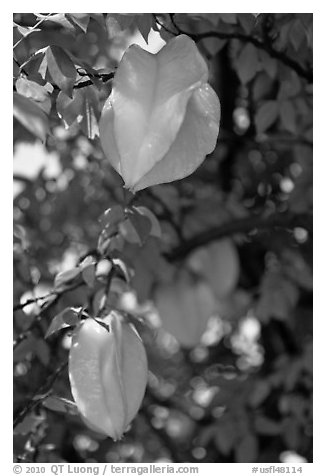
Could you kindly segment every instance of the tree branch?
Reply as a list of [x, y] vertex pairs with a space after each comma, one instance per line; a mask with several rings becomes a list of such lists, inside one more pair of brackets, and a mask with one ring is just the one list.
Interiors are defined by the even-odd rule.
[[17, 337], [14, 341], [13, 345], [14, 351], [21, 342], [27, 338], [32, 331], [39, 323], [42, 320], [44, 312], [56, 304], [60, 298], [62, 296], [66, 293], [75, 289], [84, 284], [82, 281], [69, 286], [61, 291], [55, 291], [51, 292], [44, 296], [38, 298], [34, 298], [29, 300], [24, 303], [15, 305], [13, 309], [15, 313], [15, 311], [22, 309], [28, 304], [32, 304], [38, 301], [51, 296], [55, 296], [55, 298], [48, 303], [43, 307], [38, 315], [36, 315], [33, 321], [27, 329], [17, 336]]
[[259, 38], [239, 32], [232, 32], [232, 33], [213, 31], [209, 31], [202, 33], [192, 33], [183, 30], [175, 23], [174, 14], [169, 14], [172, 25], [177, 29], [177, 34], [168, 28], [158, 19], [156, 14], [153, 14], [156, 22], [162, 28], [169, 33], [175, 35], [184, 34], [192, 38], [196, 43], [206, 38], [215, 38], [228, 40], [237, 39], [241, 41], [253, 44], [257, 48], [265, 51], [272, 57], [278, 60], [296, 72], [300, 76], [304, 78], [311, 83], [313, 82], [313, 74], [312, 69], [306, 69], [299, 63], [292, 58], [288, 56], [283, 52], [275, 49], [267, 42], [263, 41]]
[[14, 416], [14, 421], [13, 425], [14, 429], [25, 417], [29, 413], [43, 400], [48, 397], [53, 385], [57, 378], [68, 365], [68, 361], [64, 361], [52, 374], [50, 374], [43, 385], [37, 390], [27, 402], [22, 409], [17, 412], [15, 418]]
[[216, 240], [239, 233], [247, 233], [254, 230], [265, 230], [281, 228], [285, 230], [292, 230], [293, 228], [300, 227], [306, 229], [312, 235], [312, 214], [296, 214], [288, 212], [288, 213], [270, 215], [265, 217], [260, 215], [247, 217], [232, 221], [206, 231], [199, 233], [176, 247], [170, 252], [164, 255], [170, 261], [177, 261], [185, 258], [195, 249]]

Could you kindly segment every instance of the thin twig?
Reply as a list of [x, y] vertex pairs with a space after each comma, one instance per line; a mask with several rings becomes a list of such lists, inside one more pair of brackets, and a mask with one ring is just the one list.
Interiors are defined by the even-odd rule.
[[45, 399], [48, 397], [52, 390], [52, 387], [54, 383], [63, 370], [67, 367], [69, 361], [65, 361], [51, 374], [48, 377], [45, 382], [32, 396], [20, 411], [19, 411], [14, 419], [13, 427], [15, 428], [27, 415], [29, 413]]
[[[44, 312], [49, 309], [56, 304], [61, 297], [66, 293], [75, 289], [84, 284], [85, 282], [81, 281], [76, 283], [70, 287], [66, 288], [59, 292], [55, 292], [51, 295], [56, 294], [55, 298], [45, 305], [41, 310], [39, 314], [35, 316], [32, 322], [28, 328], [16, 337], [13, 344], [14, 351], [19, 344], [29, 336], [32, 331], [39, 323], [42, 320]], [[16, 305], [13, 310], [21, 309], [20, 305]], [[41, 299], [43, 298], [38, 298]]]

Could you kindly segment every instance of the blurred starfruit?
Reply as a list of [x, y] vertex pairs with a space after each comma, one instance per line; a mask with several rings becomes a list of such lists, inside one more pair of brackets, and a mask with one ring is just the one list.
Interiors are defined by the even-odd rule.
[[223, 239], [212, 243], [204, 247], [199, 248], [192, 253], [188, 260], [188, 264], [191, 269], [206, 279], [217, 298], [222, 299], [231, 294], [234, 290], [238, 282], [240, 273], [240, 263], [238, 253], [236, 247], [232, 241], [228, 239]]
[[152, 54], [135, 45], [131, 45], [125, 53], [115, 74], [112, 91], [104, 106], [99, 126], [99, 134], [103, 150], [110, 163], [122, 177], [126, 187], [134, 192], [156, 184], [166, 183], [186, 177], [195, 171], [209, 153], [214, 150], [219, 130], [220, 114], [220, 102], [215, 92], [208, 83], [208, 68], [194, 41], [184, 34], [170, 40], [157, 54]]
[[195, 280], [189, 275], [182, 273], [174, 283], [160, 285], [157, 289], [155, 295], [155, 303], [164, 329], [173, 335], [179, 342], [183, 346], [189, 348], [198, 345], [203, 334], [206, 329], [208, 321], [215, 309], [215, 301], [213, 293], [205, 282]]
[[80, 326], [73, 335], [69, 358], [69, 376], [72, 394], [81, 415], [86, 425], [93, 430], [111, 437], [115, 440], [120, 439], [130, 423], [136, 415], [142, 402], [146, 387], [148, 370], [146, 353], [142, 341], [134, 327], [124, 320], [123, 316], [117, 312], [113, 311], [103, 319], [88, 318]]

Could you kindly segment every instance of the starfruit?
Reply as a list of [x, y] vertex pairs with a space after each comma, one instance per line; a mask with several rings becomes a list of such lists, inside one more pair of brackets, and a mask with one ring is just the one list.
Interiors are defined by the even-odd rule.
[[220, 103], [217, 95], [208, 82], [208, 68], [194, 41], [184, 34], [170, 40], [157, 54], [152, 54], [135, 45], [131, 45], [125, 53], [115, 74], [112, 91], [103, 108], [99, 126], [99, 134], [104, 153], [113, 167], [122, 177], [127, 188], [134, 192], [156, 184], [165, 183], [180, 179], [193, 173], [206, 157], [215, 147], [219, 130], [220, 114]]
[[155, 303], [164, 329], [173, 335], [179, 341], [182, 346], [190, 348], [199, 344], [201, 337], [206, 329], [209, 318], [214, 312], [216, 304], [214, 296], [212, 292], [205, 282], [201, 281], [195, 281], [189, 276], [184, 274], [179, 276], [174, 283], [160, 285], [157, 289], [155, 296]]
[[73, 335], [69, 358], [69, 376], [72, 394], [82, 418], [87, 426], [100, 433], [109, 436], [115, 440], [120, 439], [130, 423], [136, 415], [142, 403], [146, 387], [148, 370], [146, 353], [141, 339], [134, 327], [126, 321], [120, 313], [113, 311], [103, 319], [88, 318], [80, 326]]

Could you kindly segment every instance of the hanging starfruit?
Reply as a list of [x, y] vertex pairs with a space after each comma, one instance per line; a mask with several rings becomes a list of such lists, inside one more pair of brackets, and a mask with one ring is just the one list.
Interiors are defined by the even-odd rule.
[[155, 296], [155, 303], [164, 329], [173, 335], [179, 341], [182, 346], [190, 348], [199, 344], [201, 337], [206, 329], [209, 318], [214, 313], [215, 307], [215, 300], [212, 292], [205, 282], [201, 281], [194, 281], [189, 275], [183, 274], [178, 277], [176, 281], [170, 284], [163, 284], [157, 288]]
[[126, 322], [120, 313], [113, 311], [101, 321], [89, 318], [84, 321], [74, 334], [69, 357], [69, 376], [72, 394], [81, 415], [86, 425], [97, 432], [109, 436], [115, 440], [120, 439], [130, 423], [136, 415], [142, 402], [146, 388], [148, 368], [145, 350], [141, 339], [133, 326]]
[[214, 150], [219, 130], [220, 114], [220, 103], [217, 95], [208, 83], [208, 68], [194, 41], [184, 34], [172, 39], [156, 54], [151, 54], [135, 44], [129, 47], [122, 58], [115, 75], [112, 91], [103, 108], [100, 123], [100, 138], [103, 150], [110, 163], [122, 177], [127, 188], [134, 192], [156, 184], [166, 183], [186, 177], [195, 171], [209, 153]]
[[201, 247], [194, 251], [190, 256], [188, 262], [191, 269], [206, 279], [217, 298], [223, 298], [230, 294], [236, 288], [240, 273], [240, 264], [237, 250], [233, 242], [229, 239], [223, 239], [212, 243], [204, 247]]

